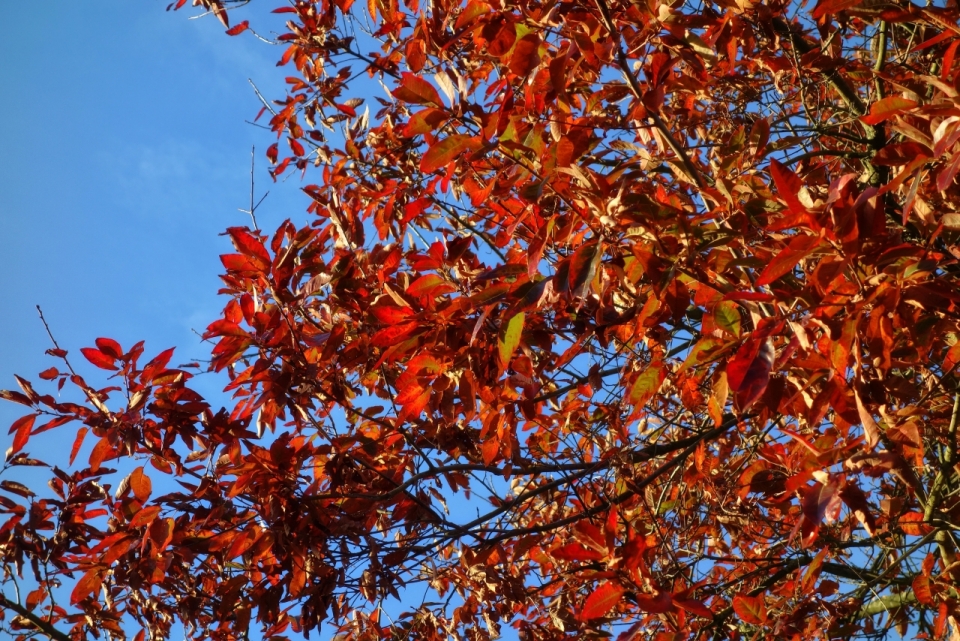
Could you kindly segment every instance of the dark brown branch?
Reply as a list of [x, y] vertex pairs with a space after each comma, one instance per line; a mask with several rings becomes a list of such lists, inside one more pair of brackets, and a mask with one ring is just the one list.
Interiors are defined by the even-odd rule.
[[55, 628], [49, 623], [17, 603], [8, 599], [4, 596], [0, 594], [0, 607], [14, 611], [20, 616], [26, 619], [40, 631], [51, 639], [58, 641], [72, 641], [72, 639], [65, 633]]
[[[628, 83], [634, 96], [642, 102], [643, 91], [635, 75], [631, 69], [621, 41], [620, 32], [616, 27], [608, 6], [605, 0], [595, 0], [605, 26], [611, 38], [615, 40], [618, 66]], [[669, 147], [677, 157], [699, 190], [705, 189], [707, 185], [704, 176], [675, 138], [659, 113], [652, 110], [648, 110], [652, 122], [657, 129], [664, 137]]]

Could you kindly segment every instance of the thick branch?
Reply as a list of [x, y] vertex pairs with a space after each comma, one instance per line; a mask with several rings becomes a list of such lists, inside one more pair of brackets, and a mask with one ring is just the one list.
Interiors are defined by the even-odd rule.
[[73, 641], [67, 634], [56, 629], [49, 623], [17, 603], [8, 599], [4, 596], [0, 594], [0, 607], [6, 608], [15, 612], [22, 617], [28, 620], [39, 630], [51, 639], [58, 641]]

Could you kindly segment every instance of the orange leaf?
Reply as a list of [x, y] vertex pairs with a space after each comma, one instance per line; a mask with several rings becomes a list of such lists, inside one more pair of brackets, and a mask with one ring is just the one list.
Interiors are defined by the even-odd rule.
[[152, 490], [152, 484], [149, 478], [143, 473], [144, 468], [141, 466], [131, 472], [129, 483], [132, 490], [138, 501], [145, 503], [148, 499]]
[[889, 96], [878, 101], [871, 106], [869, 115], [860, 116], [860, 120], [866, 124], [875, 125], [912, 108], [917, 106], [918, 102], [897, 96]]
[[161, 509], [159, 506], [154, 505], [140, 509], [130, 521], [129, 526], [131, 529], [141, 527], [145, 525], [149, 525], [156, 517], [160, 513]]
[[917, 575], [912, 583], [914, 594], [919, 602], [924, 605], [929, 606], [934, 604], [933, 594], [931, 588], [931, 583], [929, 577], [922, 575]]
[[445, 166], [454, 160], [461, 154], [467, 151], [471, 151], [480, 148], [479, 139], [463, 134], [454, 134], [433, 144], [424, 155], [421, 161], [420, 169], [425, 173], [430, 173]]
[[71, 594], [71, 603], [76, 604], [83, 600], [92, 593], [98, 592], [102, 583], [102, 574], [100, 568], [94, 568], [85, 573], [83, 577], [78, 581]]
[[88, 427], [82, 427], [78, 429], [71, 451], [69, 463], [72, 466], [83, 442], [84, 438], [88, 431]]
[[630, 389], [628, 396], [629, 401], [637, 407], [642, 407], [659, 391], [666, 377], [666, 370], [662, 361], [655, 361], [645, 370], [638, 375]]
[[819, 237], [804, 234], [795, 236], [786, 247], [777, 254], [761, 273], [756, 282], [756, 286], [763, 286], [771, 283], [790, 272], [801, 260], [813, 252], [819, 245]]

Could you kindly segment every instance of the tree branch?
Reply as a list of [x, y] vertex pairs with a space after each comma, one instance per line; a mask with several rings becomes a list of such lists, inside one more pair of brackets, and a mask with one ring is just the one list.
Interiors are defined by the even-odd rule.
[[[605, 0], [595, 0], [605, 26], [611, 38], [615, 40], [616, 44], [617, 62], [635, 97], [642, 102], [643, 92], [636, 77], [631, 70], [627, 57], [622, 45], [620, 33], [613, 21], [609, 8]], [[664, 137], [669, 147], [678, 158], [697, 187], [701, 191], [708, 186], [702, 173], [678, 142], [660, 115], [652, 110], [648, 110], [652, 122], [657, 129]]]
[[24, 607], [0, 594], [0, 607], [12, 610], [22, 617], [28, 620], [39, 630], [50, 638], [59, 641], [73, 641], [66, 633], [60, 631], [44, 620]]

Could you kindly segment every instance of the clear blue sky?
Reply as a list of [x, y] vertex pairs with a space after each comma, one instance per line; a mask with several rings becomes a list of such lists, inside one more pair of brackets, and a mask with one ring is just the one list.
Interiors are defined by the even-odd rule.
[[[236, 210], [249, 204], [250, 145], [257, 144], [257, 191], [271, 190], [258, 215], [261, 226], [273, 230], [282, 219], [305, 220], [305, 200], [297, 172], [284, 184], [271, 183], [263, 154], [274, 134], [244, 123], [254, 118], [261, 107], [246, 78], [252, 78], [267, 97], [282, 97], [284, 72], [274, 65], [283, 51], [254, 39], [250, 33], [231, 38], [214, 18], [188, 19], [196, 10], [164, 12], [169, 0], [97, 0], [93, 2], [1, 2], [0, 79], [4, 90], [0, 109], [0, 274], [0, 388], [16, 389], [13, 373], [35, 379], [36, 373], [56, 363], [43, 352], [50, 346], [34, 306], [40, 304], [58, 339], [96, 385], [105, 382], [77, 351], [100, 335], [118, 339], [124, 347], [145, 338], [148, 356], [176, 344], [175, 365], [207, 354], [192, 329], [202, 332], [225, 302], [217, 297], [219, 256], [230, 246], [219, 234], [227, 226], [248, 224], [248, 218]], [[0, 433], [27, 408], [0, 403]], [[212, 378], [197, 386], [211, 392], [224, 384]], [[254, 6], [260, 25], [268, 7]], [[236, 11], [233, 23], [245, 16]]]

